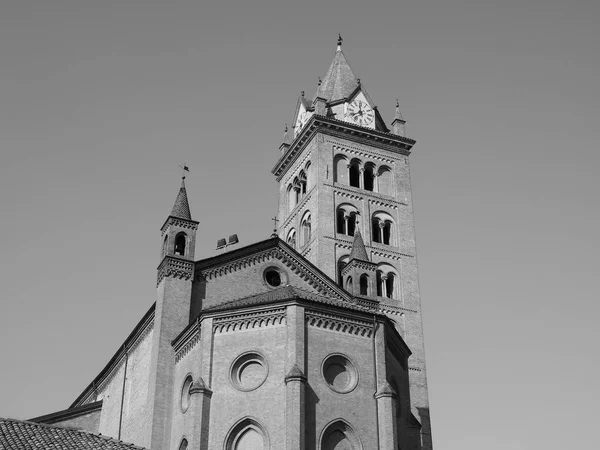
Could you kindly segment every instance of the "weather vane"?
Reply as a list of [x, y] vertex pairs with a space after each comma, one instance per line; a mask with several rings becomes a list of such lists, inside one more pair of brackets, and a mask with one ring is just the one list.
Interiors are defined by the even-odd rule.
[[185, 163], [182, 165], [177, 166], [180, 167], [182, 170], [182, 179], [185, 180], [186, 176], [186, 172], [190, 172], [189, 168]]

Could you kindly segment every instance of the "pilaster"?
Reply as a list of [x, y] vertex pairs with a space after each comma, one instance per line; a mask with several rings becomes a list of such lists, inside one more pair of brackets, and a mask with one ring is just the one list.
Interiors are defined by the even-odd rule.
[[305, 356], [305, 329], [304, 308], [296, 305], [289, 305], [286, 314], [288, 355], [286, 365], [289, 369], [285, 378], [286, 390], [286, 450], [305, 450], [306, 446], [305, 413], [305, 400], [306, 378], [304, 374], [306, 365]]

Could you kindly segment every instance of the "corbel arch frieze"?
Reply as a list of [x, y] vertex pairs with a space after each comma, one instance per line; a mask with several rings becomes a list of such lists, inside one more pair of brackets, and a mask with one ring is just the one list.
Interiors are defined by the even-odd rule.
[[371, 338], [373, 334], [373, 323], [356, 319], [351, 319], [346, 317], [314, 311], [307, 311], [305, 314], [305, 320], [309, 326], [325, 329], [336, 332], [350, 334], [367, 338]]
[[332, 141], [328, 140], [326, 142], [333, 144], [332, 149], [334, 153], [342, 153], [348, 156], [348, 159], [351, 159], [350, 155], [354, 155], [359, 157], [366, 161], [370, 160], [374, 160], [378, 161], [382, 163], [392, 164], [396, 161], [400, 161], [402, 158], [394, 158], [394, 159], [387, 157], [381, 153], [371, 150], [367, 152], [356, 147], [350, 146], [342, 146]]
[[232, 314], [215, 318], [213, 320], [213, 333], [226, 333], [267, 327], [286, 324], [286, 312], [285, 308], [278, 308], [266, 310], [239, 314]]

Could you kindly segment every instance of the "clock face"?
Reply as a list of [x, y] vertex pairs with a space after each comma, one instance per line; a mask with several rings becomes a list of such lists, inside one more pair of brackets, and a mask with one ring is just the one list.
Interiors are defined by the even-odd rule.
[[361, 100], [356, 100], [348, 105], [347, 110], [347, 117], [348, 117], [357, 124], [363, 126], [368, 126], [372, 124], [374, 120], [374, 112], [372, 108], [366, 103]]
[[295, 129], [295, 135], [299, 134], [299, 133], [302, 129], [308, 120], [309, 118], [308, 112], [304, 111], [298, 116]]

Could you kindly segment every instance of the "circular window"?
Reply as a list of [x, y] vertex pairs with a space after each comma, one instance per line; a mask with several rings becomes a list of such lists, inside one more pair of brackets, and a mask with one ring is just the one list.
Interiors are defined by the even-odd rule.
[[186, 412], [190, 405], [190, 401], [191, 397], [190, 391], [193, 381], [191, 375], [188, 375], [185, 380], [182, 387], [181, 398], [181, 406], [182, 412]]
[[278, 271], [274, 269], [268, 269], [265, 273], [265, 279], [267, 283], [268, 284], [273, 287], [277, 287], [281, 285], [282, 280], [279, 271]]
[[257, 353], [246, 353], [237, 358], [232, 365], [230, 373], [231, 383], [238, 389], [244, 391], [250, 391], [256, 389], [263, 384], [267, 377], [268, 373], [268, 367], [265, 358], [261, 355]]
[[324, 361], [322, 367], [322, 375], [328, 386], [333, 390], [339, 393], [347, 393], [351, 391], [356, 387], [358, 380], [358, 373], [355, 367], [347, 357], [337, 354], [327, 357]]

